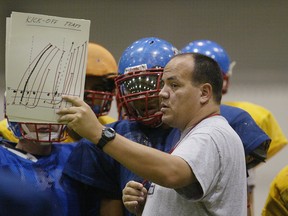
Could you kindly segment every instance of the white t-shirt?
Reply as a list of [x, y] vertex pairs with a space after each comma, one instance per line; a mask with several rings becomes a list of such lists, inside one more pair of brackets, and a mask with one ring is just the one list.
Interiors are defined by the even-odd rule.
[[202, 121], [194, 127], [191, 131], [182, 133], [183, 138], [179, 143], [175, 150], [170, 154], [176, 155], [184, 159], [189, 164], [199, 182], [176, 190], [152, 184], [148, 192], [147, 199], [142, 216], [172, 216], [179, 215], [183, 216], [216, 215], [222, 216], [225, 215], [238, 216], [247, 215], [247, 186], [245, 158], [242, 142], [236, 133], [222, 116], [213, 116]]

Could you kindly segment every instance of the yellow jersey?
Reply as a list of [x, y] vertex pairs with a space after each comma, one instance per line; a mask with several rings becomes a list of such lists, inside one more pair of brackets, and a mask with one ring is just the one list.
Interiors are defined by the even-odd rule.
[[270, 190], [264, 207], [262, 211], [262, 216], [277, 216], [288, 215], [288, 189], [287, 185], [288, 181], [288, 166], [286, 166], [279, 172], [272, 182], [270, 186]]

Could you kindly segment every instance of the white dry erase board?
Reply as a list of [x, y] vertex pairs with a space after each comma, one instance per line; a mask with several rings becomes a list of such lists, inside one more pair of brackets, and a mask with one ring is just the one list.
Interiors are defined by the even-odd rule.
[[85, 76], [87, 57], [87, 49], [89, 40], [90, 20], [68, 18], [36, 14], [12, 12], [11, 16], [7, 18], [6, 37], [6, 54], [5, 64], [6, 92], [6, 114], [10, 121], [23, 122], [35, 122], [56, 123], [58, 117], [55, 112], [61, 107], [70, 105], [61, 100], [61, 95], [74, 95], [83, 98], [84, 92]]

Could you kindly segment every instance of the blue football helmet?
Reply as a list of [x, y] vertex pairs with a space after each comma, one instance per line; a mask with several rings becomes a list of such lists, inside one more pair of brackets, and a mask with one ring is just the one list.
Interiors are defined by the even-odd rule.
[[149, 69], [158, 68], [164, 68], [167, 63], [171, 58], [173, 56], [178, 53], [178, 50], [170, 43], [162, 39], [154, 37], [150, 37], [146, 38], [143, 38], [132, 43], [123, 53], [119, 61], [118, 66], [118, 71], [121, 76], [130, 70], [135, 70], [137, 66], [146, 65], [145, 67]]
[[199, 53], [212, 58], [217, 62], [222, 72], [223, 76], [223, 84], [222, 93], [226, 93], [228, 89], [229, 83], [229, 78], [232, 73], [232, 70], [235, 64], [235, 62], [231, 63], [228, 54], [224, 48], [215, 42], [214, 42], [210, 40], [196, 40], [187, 44], [181, 51], [183, 53]]
[[230, 59], [227, 52], [226, 53], [225, 49], [215, 42], [208, 40], [196, 40], [191, 42], [187, 45], [180, 51], [183, 53], [199, 53], [207, 56], [212, 58], [218, 63], [223, 74], [227, 74], [229, 71], [230, 63]]
[[119, 115], [120, 118], [127, 118], [131, 120], [135, 120], [151, 127], [158, 127], [161, 123], [162, 112], [160, 112], [159, 99], [159, 93], [161, 89], [160, 83], [163, 71], [163, 69], [169, 61], [178, 51], [172, 44], [162, 39], [154, 37], [149, 37], [147, 38], [143, 38], [132, 43], [123, 53], [118, 64], [119, 68], [118, 69], [119, 75], [115, 80], [117, 93], [116, 97]]

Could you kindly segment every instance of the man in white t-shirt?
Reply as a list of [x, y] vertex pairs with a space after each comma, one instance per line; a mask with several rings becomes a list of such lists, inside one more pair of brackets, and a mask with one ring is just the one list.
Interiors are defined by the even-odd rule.
[[144, 184], [133, 181], [128, 182], [123, 191], [123, 202], [126, 208], [131, 212], [138, 215], [157, 216], [166, 215], [190, 215], [247, 215], [247, 207], [246, 172], [244, 150], [241, 140], [228, 123], [220, 114], [220, 106], [222, 94], [222, 76], [218, 64], [212, 59], [203, 55], [192, 53], [177, 55], [171, 59], [164, 69], [162, 80], [163, 87], [160, 93], [161, 103], [162, 121], [172, 127], [180, 129], [182, 133], [180, 140], [169, 154], [133, 142], [117, 134], [111, 129], [101, 125], [87, 104], [78, 98], [71, 96], [62, 96], [66, 100], [72, 103], [72, 107], [59, 110], [59, 123], [65, 123], [79, 134], [93, 142], [98, 147], [132, 171], [152, 183], [147, 193]]

